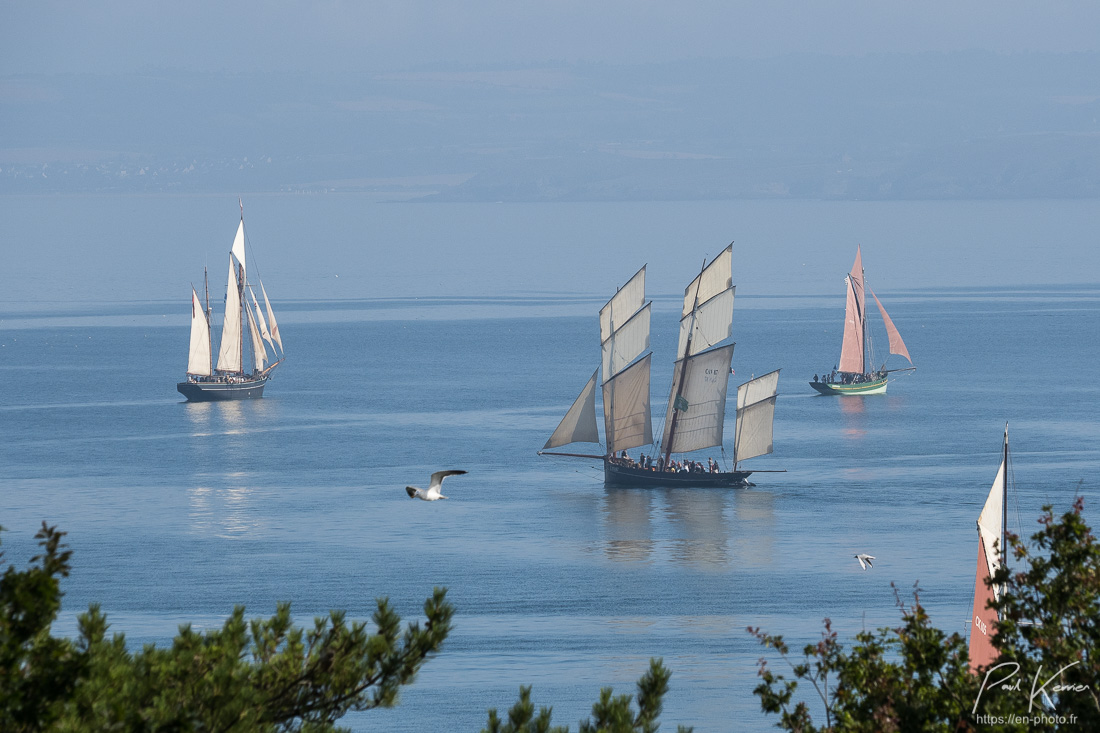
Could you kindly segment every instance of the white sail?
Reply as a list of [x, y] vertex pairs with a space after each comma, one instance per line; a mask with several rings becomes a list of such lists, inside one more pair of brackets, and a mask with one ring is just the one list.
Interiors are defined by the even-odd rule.
[[[677, 358], [702, 352], [732, 336], [733, 308], [735, 287], [730, 287], [701, 304], [695, 311], [693, 316], [690, 312], [681, 319]], [[691, 331], [691, 354], [685, 353], [689, 331]]]
[[269, 301], [263, 283], [260, 281], [261, 290], [265, 303], [267, 315], [267, 320], [270, 325], [270, 333], [275, 342], [278, 344], [280, 353], [283, 353], [283, 346], [277, 322], [276, 321]]
[[597, 369], [543, 447], [544, 450], [576, 442], [599, 443], [595, 409], [595, 390], [599, 370]]
[[607, 449], [611, 453], [651, 444], [652, 440], [651, 413], [649, 388], [651, 353], [618, 374], [603, 383], [603, 400]]
[[605, 377], [614, 376], [644, 351], [649, 348], [650, 340], [651, 304], [647, 304], [613, 333], [602, 345], [602, 366]]
[[735, 462], [770, 453], [773, 448], [773, 422], [779, 374], [779, 369], [740, 385], [737, 393]]
[[257, 299], [251, 286], [249, 286], [249, 293], [252, 300], [253, 308], [259, 330], [262, 338], [272, 345], [273, 351], [275, 347], [265, 319], [258, 303]]
[[232, 255], [236, 258], [242, 269], [247, 269], [245, 265], [245, 240], [244, 233], [243, 216], [242, 216], [231, 250]]
[[616, 294], [600, 311], [601, 343], [608, 340], [616, 329], [626, 323], [643, 305], [645, 297], [645, 276], [646, 266], [643, 266]]
[[[989, 576], [992, 577], [1001, 564], [1001, 559], [1004, 549], [1002, 545], [1002, 533], [1004, 510], [1004, 498], [1006, 465], [1003, 458], [999, 469], [978, 520], [978, 527], [989, 570]], [[995, 595], [999, 589], [994, 587]]]
[[230, 259], [225, 311], [217, 367], [218, 371], [235, 372], [242, 372], [242, 324], [241, 301], [239, 296], [238, 283], [232, 257]]
[[[734, 345], [732, 344], [686, 358], [686, 363], [677, 362], [674, 368], [674, 378], [666, 414], [664, 434], [662, 445], [667, 452], [680, 453], [721, 445], [723, 441], [723, 433], [726, 395]], [[675, 418], [675, 433], [669, 439]]]
[[245, 309], [247, 317], [252, 343], [254, 363], [257, 370], [263, 371], [268, 356], [258, 329], [256, 321], [251, 307], [246, 305]]
[[723, 291], [732, 286], [732, 244], [721, 253], [690, 283], [685, 292], [682, 316], [688, 315], [697, 304], [706, 302]]
[[209, 324], [204, 310], [193, 287], [191, 331], [187, 373], [195, 375], [206, 376], [211, 376], [211, 353]]

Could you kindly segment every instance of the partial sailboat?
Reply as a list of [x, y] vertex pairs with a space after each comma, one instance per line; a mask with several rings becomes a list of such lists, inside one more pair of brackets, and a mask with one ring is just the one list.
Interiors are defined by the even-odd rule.
[[[266, 309], [266, 319], [247, 275], [242, 203], [240, 221], [230, 252], [224, 317], [216, 367], [212, 360], [213, 348], [211, 323], [213, 312], [209, 305], [209, 291], [206, 285], [206, 308], [192, 286], [192, 312], [190, 342], [186, 381], [177, 384], [177, 389], [189, 401], [235, 400], [260, 398], [273, 370], [283, 361], [283, 347], [277, 323], [263, 284], [257, 279]], [[245, 371], [245, 328], [249, 333], [248, 346], [252, 369]], [[272, 348], [269, 355], [265, 342]]]
[[977, 563], [973, 610], [969, 645], [970, 671], [976, 674], [980, 668], [990, 666], [998, 655], [992, 643], [998, 616], [996, 610], [987, 607], [987, 603], [1000, 597], [1001, 590], [998, 586], [987, 584], [1004, 562], [1007, 507], [1007, 482], [1009, 449], [1007, 426], [1004, 435], [1002, 462], [977, 522], [978, 540]]
[[[726, 397], [734, 344], [726, 343], [731, 336], [734, 294], [731, 245], [707, 265], [685, 290], [674, 373], [660, 447], [636, 460], [627, 456], [627, 450], [653, 445], [650, 394], [650, 332], [651, 302], [645, 302], [646, 267], [642, 267], [600, 311], [602, 361], [539, 454], [602, 459], [606, 486], [744, 486], [753, 471], [739, 468], [740, 461], [772, 452], [773, 422], [779, 370], [748, 381], [738, 389], [735, 430], [733, 471], [722, 471], [716, 461], [673, 460], [673, 455], [723, 446]], [[576, 442], [599, 443], [595, 407], [597, 383], [601, 368], [604, 376], [602, 390], [606, 451], [601, 455], [547, 451]]]
[[876, 370], [874, 351], [865, 308], [865, 290], [871, 293], [884, 322], [889, 337], [889, 353], [904, 356], [912, 366], [912, 361], [900, 334], [876, 295], [866, 284], [859, 246], [853, 267], [846, 278], [847, 296], [845, 322], [840, 362], [837, 368], [820, 376], [820, 380], [816, 374], [810, 385], [821, 394], [858, 395], [886, 393], [890, 373], [900, 371], [910, 371], [916, 367], [886, 370], [884, 361]]

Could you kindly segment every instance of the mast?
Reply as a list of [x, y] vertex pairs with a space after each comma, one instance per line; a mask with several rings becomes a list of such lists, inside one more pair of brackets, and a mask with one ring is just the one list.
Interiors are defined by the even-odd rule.
[[702, 276], [706, 268], [706, 258], [704, 257], [703, 264], [698, 278], [699, 282], [696, 287], [692, 309], [692, 319], [687, 334], [686, 347], [681, 361], [676, 394], [673, 403], [674, 407], [668, 435], [663, 467], [667, 467], [670, 463], [671, 455], [679, 411], [676, 407], [683, 399], [682, 395], [684, 384], [684, 376], [687, 365], [687, 358], [691, 351], [691, 344], [699, 298], [699, 294], [702, 284]]
[[[604, 385], [611, 381], [610, 396], [610, 401], [604, 400], [608, 407], [608, 416], [605, 422], [605, 438], [607, 442], [607, 453], [609, 457], [614, 457], [614, 449], [612, 443], [613, 432], [607, 429], [614, 425], [615, 405], [614, 395], [615, 387], [615, 382], [610, 378], [614, 375], [607, 374], [608, 368], [604, 365]], [[615, 295], [608, 301], [608, 322], [611, 334], [609, 338], [611, 353], [614, 353], [615, 327], [614, 316], [614, 305]], [[616, 296], [622, 288], [616, 287]]]
[[213, 359], [212, 336], [213, 331], [212, 326], [212, 310], [210, 306], [208, 280], [208, 270], [204, 265], [204, 286], [206, 306], [205, 314], [208, 330], [207, 334], [210, 348], [210, 374], [213, 374]]
[[645, 280], [646, 266], [642, 266], [599, 311], [600, 326], [601, 359], [605, 430], [607, 443], [606, 456], [613, 456], [617, 451], [648, 444], [652, 441], [649, 399], [649, 356], [637, 362], [633, 361], [649, 348], [651, 308], [645, 301]]
[[[867, 373], [874, 366], [873, 359], [873, 348], [869, 342], [867, 324], [867, 320], [865, 309], [860, 312], [862, 323], [862, 338], [864, 350], [863, 365], [863, 373]], [[865, 271], [861, 266], [860, 273], [864, 283], [866, 289]]]
[[1008, 437], [1006, 424], [1002, 454], [1002, 461], [977, 521], [978, 546], [973, 609], [969, 642], [970, 672], [975, 673], [991, 665], [998, 655], [992, 641], [996, 633], [997, 611], [991, 606], [1000, 596], [1003, 589], [992, 582], [1002, 567], [1006, 567], [1007, 555], [1004, 547], [1006, 531], [1007, 503]]
[[1002, 564], [1007, 565], [1008, 555], [1006, 551], [1005, 545], [1007, 525], [1007, 498], [1008, 458], [1009, 447], [1008, 446], [1008, 428], [1006, 423], [1004, 436], [1003, 455], [1003, 460], [1005, 468], [1002, 478], [1002, 517], [1000, 539], [1000, 544], [1002, 560]]

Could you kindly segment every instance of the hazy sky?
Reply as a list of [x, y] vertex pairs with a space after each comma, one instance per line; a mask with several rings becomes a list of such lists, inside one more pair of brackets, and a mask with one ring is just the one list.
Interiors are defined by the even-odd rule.
[[886, 0], [810, 0], [669, 2], [665, 0], [467, 0], [461, 3], [420, 0], [376, 0], [368, 2], [260, 0], [175, 2], [126, 0], [73, 3], [66, 0], [3, 1], [0, 6], [0, 74], [51, 73], [82, 71], [105, 73], [165, 67], [209, 71], [299, 70], [312, 71], [399, 68], [428, 64], [507, 64], [581, 60], [630, 63], [699, 57], [775, 56], [793, 52], [852, 54], [979, 49], [998, 52], [1100, 50], [1100, 2], [1071, 0], [923, 0], [919, 2], [890, 2]]

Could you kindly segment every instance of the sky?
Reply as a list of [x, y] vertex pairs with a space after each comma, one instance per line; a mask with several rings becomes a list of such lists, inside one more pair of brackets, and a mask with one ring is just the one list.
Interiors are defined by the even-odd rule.
[[122, 73], [162, 67], [195, 71], [311, 71], [405, 68], [437, 64], [479, 65], [585, 61], [631, 64], [692, 58], [768, 57], [794, 53], [857, 55], [891, 52], [982, 50], [1006, 53], [1096, 51], [1100, 48], [1100, 2], [1055, 0], [927, 0], [907, 3], [876, 0], [721, 1], [589, 0], [469, 0], [460, 3], [423, 0], [377, 0], [368, 2], [255, 0], [228, 3], [211, 0], [183, 2], [107, 0], [91, 3], [4, 0], [0, 5], [0, 75], [77, 73]]

